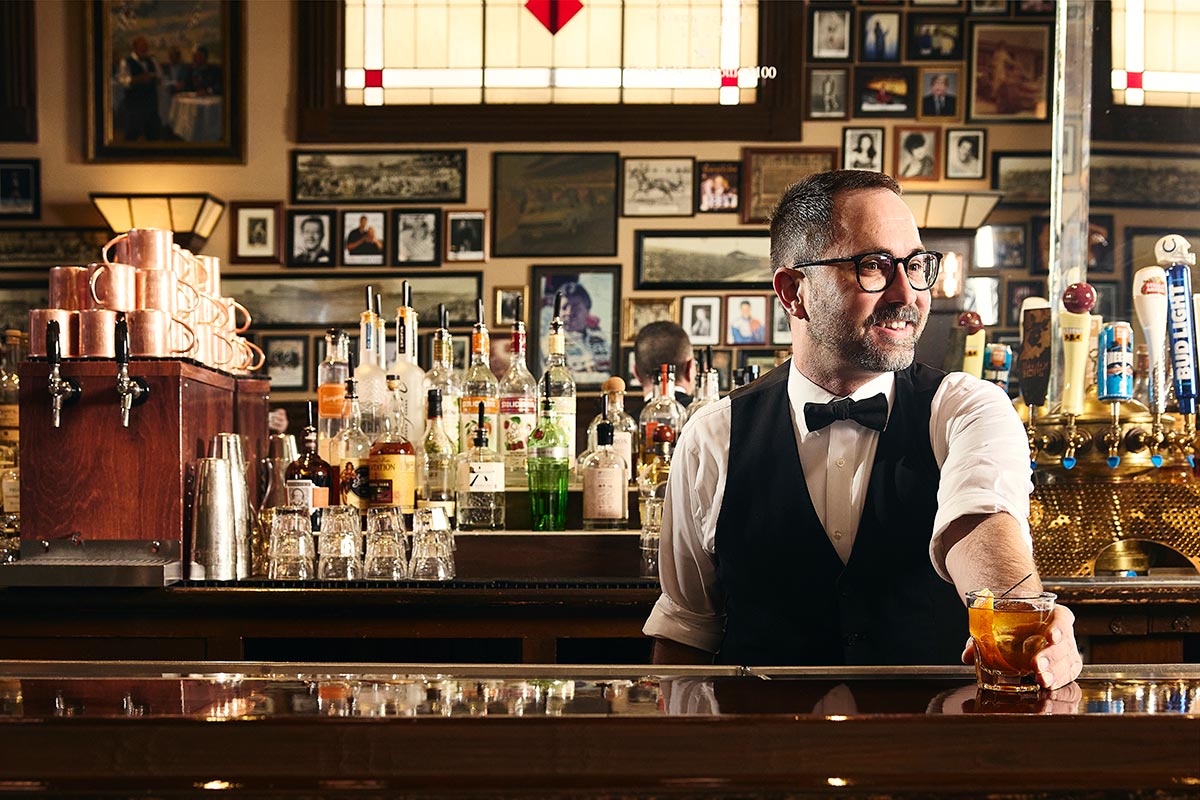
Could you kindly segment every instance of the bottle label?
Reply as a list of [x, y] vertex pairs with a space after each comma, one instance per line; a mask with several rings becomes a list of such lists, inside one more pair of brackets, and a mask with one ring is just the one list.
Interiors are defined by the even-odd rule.
[[576, 397], [552, 397], [551, 413], [556, 422], [562, 429], [566, 435], [568, 444], [569, 458], [573, 464], [576, 456]]
[[348, 505], [365, 512], [369, 506], [371, 494], [369, 464], [368, 459], [343, 459], [338, 462], [340, 496], [339, 500], [341, 505]]
[[551, 333], [547, 336], [548, 342], [548, 353], [551, 355], [565, 355], [565, 334], [561, 332]]
[[583, 470], [583, 519], [621, 519], [627, 517], [627, 482], [624, 470], [618, 467], [590, 467]]
[[416, 460], [414, 454], [384, 454], [371, 456], [369, 460], [369, 469], [372, 506], [399, 506], [404, 513], [411, 513], [415, 506], [415, 474]]
[[490, 337], [487, 329], [473, 331], [471, 335], [471, 348], [473, 354], [480, 355], [486, 359], [490, 357]]
[[[524, 472], [528, 449], [528, 439], [536, 423], [536, 414], [533, 401], [528, 398], [502, 398], [499, 418], [503, 440], [504, 456], [509, 469]], [[523, 401], [521, 404], [505, 401]]]
[[329, 497], [329, 488], [316, 486], [312, 481], [306, 479], [302, 480], [286, 480], [287, 499], [290, 506], [303, 506], [312, 509], [328, 507]]
[[504, 468], [503, 462], [462, 461], [459, 466], [457, 490], [461, 492], [476, 493], [501, 493], [505, 491]]
[[345, 385], [340, 383], [320, 384], [317, 390], [318, 408], [318, 415], [320, 419], [339, 419], [345, 416]]
[[496, 452], [496, 436], [498, 401], [496, 396], [488, 396], [464, 395], [460, 400], [459, 431], [459, 450], [464, 452], [474, 446], [475, 431], [478, 426], [478, 409], [480, 401], [484, 403], [484, 424], [489, 448]]
[[633, 479], [633, 458], [632, 435], [630, 431], [614, 431], [613, 438], [613, 450], [624, 459], [626, 463], [626, 480], [629, 481]]
[[533, 447], [529, 453], [529, 459], [556, 460], [568, 461], [569, 456], [569, 449], [565, 447]]

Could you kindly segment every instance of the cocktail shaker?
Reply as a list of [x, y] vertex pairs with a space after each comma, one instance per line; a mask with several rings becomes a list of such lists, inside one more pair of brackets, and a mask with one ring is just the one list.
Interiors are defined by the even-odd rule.
[[247, 476], [247, 463], [240, 434], [223, 432], [213, 435], [209, 453], [211, 457], [222, 458], [230, 463], [236, 537], [236, 552], [237, 556], [236, 569], [238, 579], [250, 578], [251, 570], [250, 537], [253, 511], [250, 506]]
[[237, 528], [235, 522], [234, 488], [232, 479], [233, 465], [223, 458], [201, 458], [197, 460], [194, 493], [189, 577], [194, 580], [237, 580]]

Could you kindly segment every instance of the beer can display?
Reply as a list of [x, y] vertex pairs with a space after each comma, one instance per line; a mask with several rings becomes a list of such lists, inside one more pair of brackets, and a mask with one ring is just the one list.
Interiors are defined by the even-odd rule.
[[988, 343], [986, 346], [983, 373], [983, 379], [995, 383], [1007, 392], [1012, 358], [1012, 350], [1009, 345], [997, 343]]
[[1133, 327], [1127, 322], [1119, 321], [1104, 325], [1099, 334], [1098, 345], [1098, 376], [1097, 383], [1098, 399], [1106, 402], [1131, 400], [1133, 396], [1134, 368]]

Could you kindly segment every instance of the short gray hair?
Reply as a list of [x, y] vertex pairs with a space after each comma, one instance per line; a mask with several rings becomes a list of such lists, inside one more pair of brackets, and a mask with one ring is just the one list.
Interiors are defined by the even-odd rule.
[[800, 262], [818, 260], [843, 232], [835, 229], [835, 198], [838, 193], [862, 190], [883, 189], [901, 195], [901, 188], [891, 176], [878, 172], [862, 170], [833, 170], [812, 175], [790, 186], [784, 193], [772, 214], [770, 227], [772, 268], [777, 270]]

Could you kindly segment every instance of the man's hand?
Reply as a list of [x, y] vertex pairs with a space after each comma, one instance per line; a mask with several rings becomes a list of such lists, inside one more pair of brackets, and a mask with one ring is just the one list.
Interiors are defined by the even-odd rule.
[[[1055, 605], [1049, 619], [1046, 647], [1039, 651], [1036, 658], [1036, 673], [1038, 682], [1043, 688], [1054, 689], [1066, 686], [1074, 681], [1081, 673], [1082, 662], [1075, 639], [1073, 627], [1075, 616], [1066, 606]], [[969, 638], [961, 658], [965, 664], [973, 664], [975, 660], [974, 640]]]

